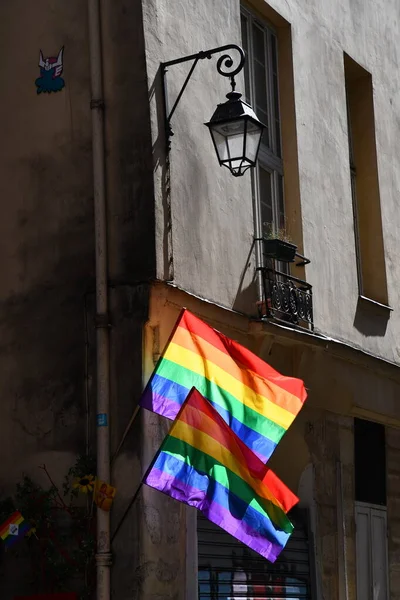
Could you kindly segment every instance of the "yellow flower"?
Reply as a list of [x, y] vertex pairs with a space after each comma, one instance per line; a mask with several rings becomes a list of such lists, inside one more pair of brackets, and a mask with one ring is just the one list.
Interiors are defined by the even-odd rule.
[[79, 478], [75, 478], [72, 484], [72, 487], [79, 490], [80, 492], [84, 493], [88, 493], [93, 491], [95, 480], [93, 475], [87, 475]]

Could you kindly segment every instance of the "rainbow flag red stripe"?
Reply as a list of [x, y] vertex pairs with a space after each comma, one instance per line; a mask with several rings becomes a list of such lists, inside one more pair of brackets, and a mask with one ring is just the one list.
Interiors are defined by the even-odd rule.
[[232, 429], [262, 460], [266, 462], [302, 407], [307, 396], [303, 382], [299, 379], [283, 376], [249, 350], [212, 328], [185, 309], [180, 316], [164, 352], [144, 391], [140, 405], [167, 418], [174, 419], [193, 385], [213, 406]]
[[30, 531], [31, 527], [27, 522], [19, 511], [15, 511], [0, 527], [0, 537], [8, 548], [11, 546], [22, 538]]
[[285, 513], [299, 500], [285, 485], [269, 475], [270, 470], [232, 431], [214, 408], [197, 390], [193, 389], [181, 409], [144, 480], [146, 484], [200, 510], [204, 516], [269, 560], [274, 562], [286, 543], [294, 527]]

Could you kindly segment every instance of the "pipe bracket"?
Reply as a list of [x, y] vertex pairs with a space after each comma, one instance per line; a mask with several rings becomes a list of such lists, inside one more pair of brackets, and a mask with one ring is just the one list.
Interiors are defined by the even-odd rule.
[[93, 111], [93, 109], [97, 109], [104, 110], [105, 106], [104, 100], [102, 99], [92, 99], [90, 102], [90, 107]]
[[99, 329], [104, 329], [111, 328], [112, 326], [110, 320], [110, 316], [108, 312], [106, 313], [97, 313], [95, 316], [95, 327]]
[[112, 554], [108, 552], [103, 552], [105, 553], [96, 553], [95, 557], [97, 566], [110, 567], [112, 564]]

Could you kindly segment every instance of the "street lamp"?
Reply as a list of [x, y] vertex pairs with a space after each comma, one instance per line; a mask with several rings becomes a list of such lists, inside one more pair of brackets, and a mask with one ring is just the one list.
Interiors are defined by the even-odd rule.
[[[220, 57], [217, 62], [217, 70], [223, 77], [229, 77], [231, 81], [232, 91], [227, 94], [228, 101], [218, 105], [210, 121], [205, 124], [209, 129], [220, 165], [228, 168], [235, 177], [243, 175], [249, 168], [254, 167], [256, 163], [262, 135], [265, 126], [259, 121], [251, 106], [241, 99], [241, 94], [235, 91], [236, 84], [234, 76], [242, 70], [245, 60], [244, 52], [239, 46], [231, 44], [164, 63], [161, 64], [163, 79], [164, 102], [166, 131], [167, 151], [169, 152], [171, 145], [171, 138], [173, 134], [171, 126], [171, 119], [194, 70], [199, 60], [206, 58], [210, 59], [213, 54], [231, 49], [238, 51], [240, 56], [239, 66], [228, 72], [222, 68], [231, 69], [233, 61], [230, 55], [226, 54]], [[167, 101], [166, 78], [167, 67], [190, 60], [194, 61], [186, 79], [169, 114], [168, 112]]]
[[241, 100], [241, 94], [233, 91], [227, 94], [228, 101], [218, 106], [211, 119], [206, 125], [209, 128], [220, 165], [228, 168], [235, 177], [243, 175], [246, 170], [255, 166], [260, 145], [262, 133], [265, 126], [260, 122], [249, 104]]

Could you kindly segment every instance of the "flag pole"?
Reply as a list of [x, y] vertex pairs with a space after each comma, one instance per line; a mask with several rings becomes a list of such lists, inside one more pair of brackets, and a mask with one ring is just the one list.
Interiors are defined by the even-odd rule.
[[[131, 418], [124, 432], [120, 442], [114, 454], [111, 459], [111, 466], [112, 466], [123, 445], [126, 438], [139, 412], [141, 407], [139, 403], [135, 408]], [[169, 336], [162, 353], [159, 358], [155, 367], [156, 370], [158, 364], [162, 359], [167, 348], [170, 342], [178, 327], [180, 322], [183, 315], [186, 310], [186, 306], [181, 308], [178, 318]], [[154, 374], [154, 370], [150, 378], [143, 392], [142, 391], [142, 396], [144, 395], [148, 387], [151, 383]]]
[[111, 460], [111, 466], [113, 465], [116, 458], [125, 441], [126, 438], [140, 410], [140, 404], [138, 404], [135, 408], [130, 420], [124, 432], [120, 442]]
[[142, 479], [136, 490], [123, 515], [122, 516], [116, 528], [116, 529], [111, 538], [111, 545], [114, 540], [121, 527], [125, 520], [129, 512], [137, 498], [140, 492], [143, 485], [143, 481]]
[[[137, 488], [134, 494], [122, 516], [111, 538], [111, 543], [112, 543], [121, 527], [127, 516], [129, 512], [136, 500], [143, 486], [143, 484], [147, 476], [150, 472], [161, 450], [163, 443], [161, 445], [155, 453], [153, 458], [141, 479], [140, 483]], [[181, 412], [183, 404], [180, 411]]]

